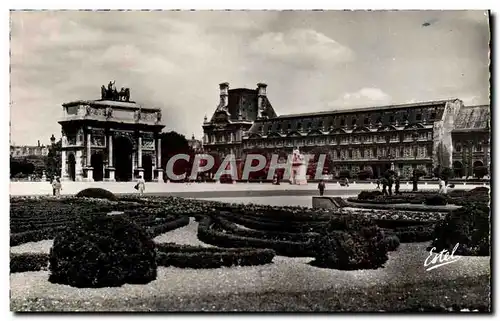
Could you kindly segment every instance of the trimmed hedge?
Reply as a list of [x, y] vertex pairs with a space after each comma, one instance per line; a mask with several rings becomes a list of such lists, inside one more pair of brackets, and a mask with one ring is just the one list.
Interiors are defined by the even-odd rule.
[[42, 240], [47, 240], [53, 238], [66, 228], [63, 226], [59, 226], [54, 228], [47, 228], [38, 230], [30, 231], [19, 233], [10, 234], [10, 246], [14, 246], [19, 245], [24, 243], [41, 241]]
[[433, 233], [434, 238], [431, 247], [435, 247], [437, 252], [444, 250], [451, 252], [458, 242], [460, 246], [457, 248], [456, 255], [487, 256], [491, 255], [491, 244], [490, 233], [491, 229], [490, 220], [490, 209], [487, 205], [479, 203], [472, 203], [454, 211], [447, 216], [445, 220], [437, 224]]
[[[331, 268], [343, 270], [374, 269], [382, 267], [388, 259], [388, 254], [389, 246], [381, 229], [377, 227], [373, 221], [362, 217], [350, 216], [335, 221], [327, 225], [325, 232], [316, 245], [316, 259], [311, 264], [318, 267]], [[345, 225], [342, 231], [337, 230], [340, 225]]]
[[448, 204], [448, 198], [444, 195], [439, 194], [435, 194], [435, 195], [426, 196], [425, 200], [425, 204], [431, 206], [443, 206]]
[[118, 199], [113, 193], [107, 190], [100, 188], [88, 188], [83, 190], [82, 190], [75, 195], [75, 197], [79, 198], [83, 197], [88, 198], [93, 198], [106, 199], [112, 201], [117, 201]]
[[378, 197], [383, 195], [384, 194], [380, 191], [378, 190], [375, 190], [371, 191], [363, 191], [358, 194], [358, 199], [361, 200], [367, 200], [374, 199]]
[[50, 274], [49, 281], [53, 283], [65, 284], [77, 287], [107, 287], [120, 286], [126, 283], [137, 284], [144, 284], [156, 279], [157, 272], [155, 244], [150, 237], [147, 232], [134, 223], [121, 216], [98, 215], [88, 218], [82, 218], [66, 229], [55, 238], [50, 254]]
[[245, 237], [224, 233], [219, 230], [213, 229], [217, 227], [217, 220], [207, 216], [200, 221], [198, 228], [198, 238], [205, 243], [227, 248], [244, 247], [271, 249], [280, 255], [292, 257], [313, 257], [315, 253], [314, 248], [315, 242], [301, 242], [281, 241], [265, 240], [257, 238]]
[[389, 251], [395, 251], [399, 248], [400, 244], [400, 242], [399, 238], [395, 235], [392, 235], [385, 237], [384, 241], [386, 244], [388, 252]]
[[157, 245], [158, 252], [157, 261], [159, 266], [173, 266], [181, 268], [192, 268], [201, 269], [237, 266], [248, 266], [270, 264], [275, 255], [274, 251], [267, 249], [239, 248], [227, 249], [204, 247], [200, 247], [170, 243], [161, 243]]
[[319, 237], [319, 233], [292, 233], [277, 231], [271, 231], [249, 230], [244, 229], [240, 228], [234, 223], [221, 217], [217, 217], [217, 221], [224, 230], [229, 231], [232, 235], [238, 235], [244, 237], [249, 237], [266, 239], [280, 241], [304, 242], [313, 241]]
[[149, 234], [153, 237], [157, 236], [164, 233], [174, 230], [178, 228], [186, 226], [189, 224], [190, 220], [189, 216], [180, 216], [180, 217], [168, 222], [149, 227], [147, 230]]
[[38, 271], [43, 270], [48, 268], [49, 258], [49, 254], [43, 253], [10, 253], [10, 273], [16, 273], [30, 271]]

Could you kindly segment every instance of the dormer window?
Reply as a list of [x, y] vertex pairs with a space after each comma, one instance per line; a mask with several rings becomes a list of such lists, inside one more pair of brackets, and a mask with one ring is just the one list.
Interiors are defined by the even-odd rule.
[[291, 128], [291, 123], [288, 123], [287, 126], [288, 130], [292, 129]]
[[432, 112], [431, 115], [431, 120], [437, 119], [436, 118], [436, 112]]
[[281, 130], [281, 125], [279, 122], [276, 126], [276, 130], [279, 131]]
[[369, 125], [370, 122], [368, 117], [367, 116], [364, 120], [364, 125]]
[[300, 130], [298, 131], [302, 130], [302, 123], [299, 122], [297, 125], [297, 130]]
[[416, 116], [416, 121], [421, 121], [422, 117], [422, 114], [420, 113], [419, 112]]
[[307, 126], [307, 129], [310, 130], [312, 126], [311, 122], [309, 122]]
[[390, 123], [392, 124], [394, 121], [394, 115], [390, 115]]
[[345, 120], [343, 117], [340, 121], [340, 125], [342, 126], [345, 126]]
[[380, 124], [382, 123], [382, 119], [380, 115], [377, 119], [377, 123]]
[[356, 118], [353, 118], [351, 122], [351, 126], [354, 126], [352, 127], [356, 126], [356, 122], [357, 122]]

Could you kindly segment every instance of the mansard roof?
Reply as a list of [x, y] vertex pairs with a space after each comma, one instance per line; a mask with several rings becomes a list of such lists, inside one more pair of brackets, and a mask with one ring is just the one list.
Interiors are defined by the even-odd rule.
[[489, 129], [489, 123], [491, 118], [490, 113], [490, 105], [481, 105], [477, 106], [465, 106], [461, 108], [455, 121], [454, 126], [455, 126], [454, 131], [462, 131], [484, 129]]
[[418, 108], [430, 106], [440, 105], [444, 105], [448, 102], [456, 100], [457, 99], [448, 99], [444, 100], [440, 100], [412, 103], [393, 105], [379, 106], [367, 107], [348, 109], [340, 109], [328, 111], [315, 112], [311, 113], [304, 113], [281, 115], [277, 117], [281, 119], [286, 118], [302, 118], [307, 117], [322, 116], [342, 114], [356, 113], [361, 112], [369, 112], [384, 111], [390, 109]]
[[[228, 90], [228, 100], [227, 111], [229, 114], [229, 121], [238, 121], [241, 112], [241, 121], [254, 121], [257, 119], [258, 111], [258, 89], [237, 88]], [[265, 96], [263, 104], [264, 106], [264, 113], [270, 118], [276, 118], [277, 116], [267, 96]], [[217, 107], [214, 113], [214, 115], [221, 109]]]
[[102, 100], [78, 100], [61, 104], [65, 107], [79, 105], [90, 105], [95, 106], [110, 107], [128, 109], [144, 109], [154, 111], [160, 111], [160, 108], [155, 108], [145, 107], [137, 103], [132, 101], [128, 102], [124, 101]]

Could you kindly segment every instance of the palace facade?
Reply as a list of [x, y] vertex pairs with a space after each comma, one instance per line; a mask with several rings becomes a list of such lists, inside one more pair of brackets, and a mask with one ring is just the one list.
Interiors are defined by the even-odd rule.
[[62, 128], [61, 178], [65, 180], [82, 181], [130, 181], [142, 175], [146, 181], [156, 180], [163, 183], [163, 170], [161, 166], [161, 139], [159, 135], [164, 126], [161, 122], [161, 110], [157, 108], [147, 108], [129, 100], [130, 91], [127, 89], [123, 99], [114, 87], [114, 83], [110, 83], [108, 91], [103, 85], [102, 100], [79, 100], [63, 104], [64, 117], [58, 122]]
[[[461, 100], [455, 99], [376, 107], [299, 114], [277, 115], [267, 96], [267, 84], [258, 83], [256, 89], [229, 89], [229, 83], [222, 83], [220, 87], [220, 101], [210, 121], [205, 117], [203, 125], [204, 134], [203, 143], [205, 152], [215, 154], [221, 159], [230, 153], [235, 154], [238, 159], [244, 159], [247, 153], [260, 153], [269, 157], [274, 153], [285, 155], [291, 154], [294, 148], [298, 147], [301, 153], [314, 155], [328, 154], [330, 173], [336, 176], [341, 170], [349, 170], [353, 176], [363, 169], [372, 169], [375, 178], [380, 176], [388, 169], [393, 169], [408, 178], [416, 168], [424, 169], [430, 176], [435, 166], [452, 167], [459, 153], [453, 144], [472, 121], [464, 121], [470, 114]], [[473, 143], [480, 142], [481, 148], [485, 149], [485, 130], [477, 130], [477, 138], [472, 138]], [[473, 153], [472, 165], [478, 157], [484, 163], [489, 153], [477, 154]], [[483, 121], [490, 118], [482, 111], [475, 111]], [[480, 110], [489, 109], [489, 106], [482, 106]]]

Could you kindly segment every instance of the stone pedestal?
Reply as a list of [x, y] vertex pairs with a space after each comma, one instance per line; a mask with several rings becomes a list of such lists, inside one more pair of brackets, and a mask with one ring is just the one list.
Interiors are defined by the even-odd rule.
[[163, 183], [164, 182], [163, 175], [163, 169], [159, 168], [161, 169], [155, 169], [156, 173], [157, 171], [157, 176], [156, 181], [160, 183]]
[[85, 180], [89, 182], [92, 182], [93, 180], [93, 167], [87, 167], [84, 169], [86, 173], [86, 178]]
[[105, 180], [110, 182], [114, 182], [116, 181], [115, 176], [115, 168], [113, 167], [109, 167], [107, 168], [108, 174], [108, 178], [105, 179]]

